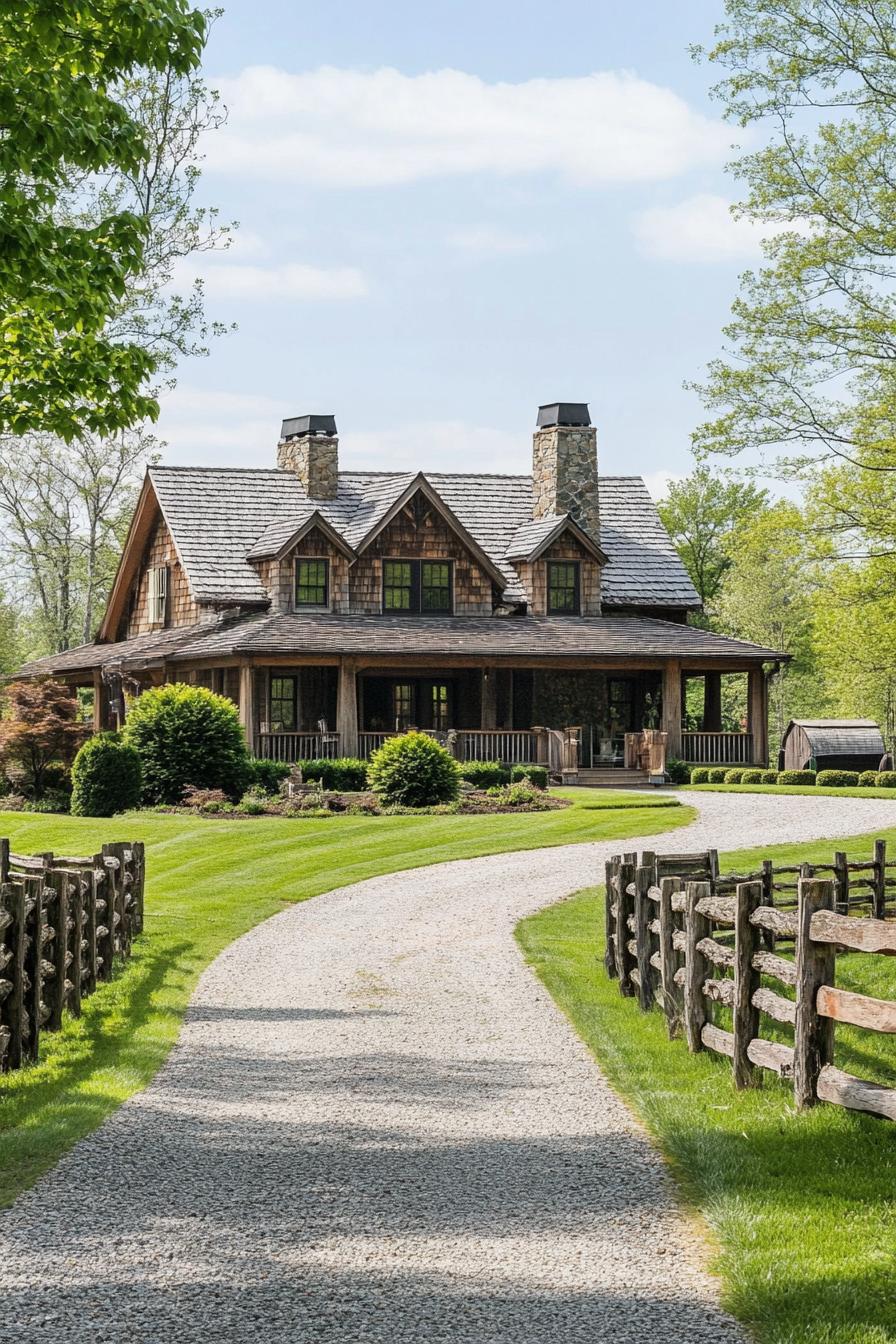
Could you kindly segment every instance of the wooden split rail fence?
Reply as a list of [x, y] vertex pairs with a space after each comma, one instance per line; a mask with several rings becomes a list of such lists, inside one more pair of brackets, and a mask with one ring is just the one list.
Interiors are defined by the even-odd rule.
[[[662, 1009], [670, 1040], [683, 1036], [692, 1052], [708, 1049], [731, 1058], [735, 1087], [757, 1086], [765, 1069], [791, 1081], [799, 1110], [820, 1100], [896, 1120], [896, 1090], [848, 1074], [834, 1066], [835, 1022], [896, 1034], [896, 1003], [836, 988], [836, 956], [845, 951], [896, 956], [896, 919], [884, 917], [892, 886], [884, 843], [878, 840], [871, 863], [850, 863], [839, 853], [832, 864], [777, 869], [767, 860], [757, 874], [721, 876], [715, 851], [685, 855], [623, 854], [606, 865], [606, 972], [618, 980], [622, 996], [637, 997], [641, 1010]], [[793, 1028], [793, 1045], [765, 1038], [761, 1033], [763, 1016]], [[731, 1030], [714, 1023], [715, 1004], [730, 1010]], [[849, 913], [859, 905], [871, 905], [870, 914]], [[792, 909], [780, 908], [781, 892]], [[860, 890], [854, 874], [865, 874]], [[820, 868], [835, 876], [818, 878]], [[797, 880], [779, 883], [781, 875]]]
[[37, 1060], [41, 1031], [61, 1029], [63, 1011], [80, 1016], [82, 999], [93, 992], [100, 982], [111, 980], [114, 960], [129, 957], [133, 938], [142, 931], [145, 868], [143, 844], [105, 844], [100, 853], [85, 857], [62, 857], [47, 853], [27, 857], [10, 852], [9, 841], [0, 839], [0, 1071], [5, 1072]]

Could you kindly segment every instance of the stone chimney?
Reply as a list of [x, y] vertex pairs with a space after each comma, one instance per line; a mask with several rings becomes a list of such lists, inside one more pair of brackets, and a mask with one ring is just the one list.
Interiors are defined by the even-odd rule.
[[554, 403], [539, 407], [536, 431], [533, 436], [533, 518], [568, 514], [598, 542], [600, 533], [596, 431], [591, 425], [588, 404]]
[[277, 464], [280, 469], [290, 471], [297, 477], [311, 499], [329, 500], [335, 498], [338, 490], [338, 441], [335, 417], [331, 415], [306, 415], [284, 420], [277, 448]]

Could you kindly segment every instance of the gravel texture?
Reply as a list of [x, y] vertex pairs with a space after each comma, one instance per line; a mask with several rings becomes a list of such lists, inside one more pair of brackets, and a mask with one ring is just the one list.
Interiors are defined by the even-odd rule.
[[[177, 1344], [197, 1340], [267, 1344], [450, 1341], [454, 1344], [644, 1344], [731, 1344], [746, 1337], [720, 1309], [701, 1233], [680, 1206], [658, 1153], [522, 959], [512, 934], [519, 918], [601, 878], [604, 858], [623, 847], [618, 840], [457, 862], [368, 881], [290, 908], [238, 940], [202, 975], [178, 1045], [152, 1084], [124, 1106], [0, 1218], [0, 1340]], [[625, 849], [727, 848], [872, 831], [896, 820], [896, 804], [877, 800], [694, 794], [701, 818], [685, 830], [625, 842]]]

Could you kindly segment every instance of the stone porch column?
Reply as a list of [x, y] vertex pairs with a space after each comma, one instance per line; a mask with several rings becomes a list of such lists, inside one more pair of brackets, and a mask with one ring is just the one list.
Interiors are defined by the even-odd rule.
[[717, 672], [706, 672], [704, 676], [704, 704], [702, 722], [702, 729], [706, 732], [720, 732], [722, 728], [721, 674]]
[[767, 679], [763, 667], [751, 668], [748, 674], [748, 718], [749, 730], [753, 737], [753, 764], [765, 766], [768, 764], [768, 720], [767, 697]]
[[667, 735], [667, 758], [679, 758], [681, 754], [681, 727], [682, 723], [681, 704], [682, 687], [681, 664], [679, 660], [671, 659], [665, 664], [663, 671], [662, 696], [662, 729]]
[[337, 731], [340, 736], [340, 755], [345, 756], [357, 756], [359, 748], [358, 706], [357, 683], [357, 660], [349, 657], [342, 657], [339, 668], [337, 703]]

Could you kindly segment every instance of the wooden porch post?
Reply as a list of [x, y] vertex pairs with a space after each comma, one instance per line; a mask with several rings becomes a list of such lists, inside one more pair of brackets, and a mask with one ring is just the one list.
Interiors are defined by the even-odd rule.
[[662, 704], [662, 729], [667, 735], [667, 758], [678, 758], [681, 754], [681, 726], [682, 722], [681, 707], [681, 664], [679, 660], [669, 659], [665, 665], [663, 671]]
[[239, 665], [239, 716], [245, 732], [250, 752], [254, 755], [256, 749], [254, 687], [254, 674], [252, 665], [246, 661]]
[[97, 668], [93, 672], [94, 701], [93, 706], [93, 733], [100, 733], [105, 726], [103, 719], [104, 691], [101, 669]]
[[703, 732], [720, 732], [722, 728], [721, 677], [720, 672], [706, 672], [704, 676], [704, 703], [702, 723]]
[[748, 677], [749, 730], [753, 737], [753, 763], [759, 765], [768, 765], [768, 722], [767, 699], [767, 681], [763, 666], [750, 669]]
[[357, 684], [357, 662], [355, 658], [343, 657], [340, 662], [339, 669], [337, 708], [337, 731], [340, 736], [340, 755], [345, 756], [357, 756], [359, 748]]
[[495, 729], [497, 725], [497, 673], [495, 667], [487, 667], [482, 670], [481, 679], [481, 730]]

